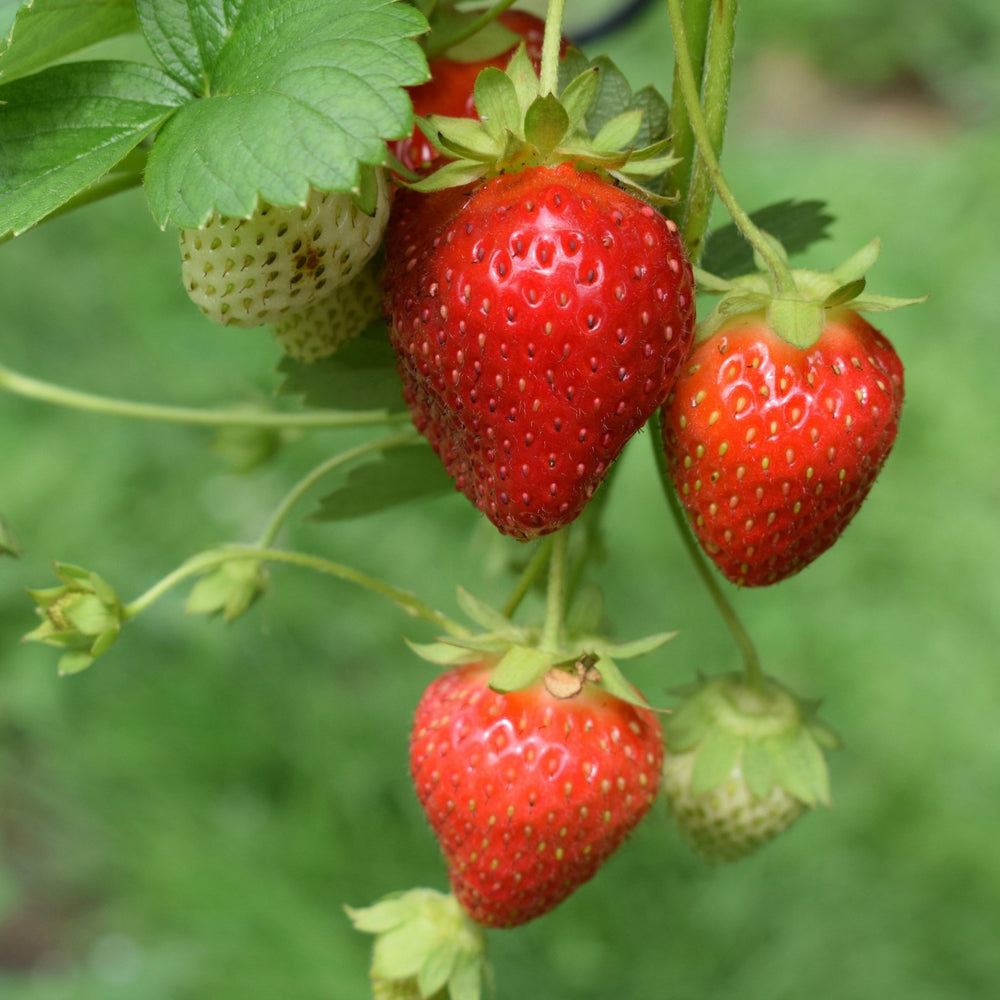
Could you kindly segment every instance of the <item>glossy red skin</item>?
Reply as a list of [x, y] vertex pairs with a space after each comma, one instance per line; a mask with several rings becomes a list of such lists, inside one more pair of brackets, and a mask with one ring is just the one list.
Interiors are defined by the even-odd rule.
[[575, 698], [556, 699], [542, 685], [502, 695], [489, 688], [490, 664], [474, 664], [449, 670], [427, 688], [416, 710], [410, 744], [410, 769], [417, 795], [444, 853], [453, 892], [472, 918], [488, 927], [515, 927], [546, 913], [593, 876], [648, 811], [659, 787], [663, 750], [661, 727], [655, 713], [626, 703], [588, 684]]
[[[462, 62], [445, 57], [432, 60], [429, 65], [431, 80], [409, 90], [415, 115], [423, 117], [433, 114], [444, 116], [474, 118], [476, 114], [474, 99], [474, 87], [477, 76], [486, 67], [505, 68], [518, 46], [514, 46], [488, 59], [470, 62]], [[525, 41], [526, 51], [538, 71], [540, 65], [545, 22], [534, 15], [522, 10], [508, 10], [499, 16], [498, 21]], [[428, 141], [419, 128], [415, 127], [411, 136], [390, 144], [390, 149], [403, 165], [418, 172], [442, 158], [442, 154]]]
[[525, 540], [560, 529], [578, 516], [628, 440], [664, 401], [692, 341], [694, 321], [694, 293], [690, 267], [675, 226], [640, 200], [591, 173], [564, 164], [503, 175], [486, 184], [428, 195], [399, 192], [388, 228], [384, 306], [408, 404], [416, 426], [429, 440], [458, 487], [502, 532]]
[[800, 571], [834, 543], [860, 508], [895, 441], [904, 397], [903, 365], [888, 341], [855, 311], [830, 312], [824, 333], [813, 346], [803, 351], [778, 338], [767, 326], [762, 313], [733, 319], [693, 351], [663, 410], [664, 441], [671, 477], [701, 546], [729, 580], [746, 587], [773, 584]]

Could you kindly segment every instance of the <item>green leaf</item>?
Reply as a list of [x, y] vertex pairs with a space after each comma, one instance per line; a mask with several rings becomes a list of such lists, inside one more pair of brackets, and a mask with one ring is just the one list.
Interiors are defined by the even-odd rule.
[[440, 666], [453, 666], [464, 663], [468, 663], [480, 658], [478, 653], [461, 645], [451, 645], [444, 643], [417, 644], [408, 640], [404, 640], [413, 652], [422, 659]]
[[718, 787], [727, 779], [739, 762], [743, 739], [717, 726], [711, 728], [706, 732], [697, 749], [691, 776], [691, 789], [693, 794], [699, 795]]
[[629, 659], [646, 655], [660, 648], [667, 642], [676, 637], [677, 631], [653, 634], [639, 639], [616, 643], [611, 642], [594, 644], [597, 651], [618, 659]]
[[477, 76], [474, 86], [474, 97], [476, 109], [483, 127], [494, 141], [500, 142], [508, 131], [517, 135], [521, 130], [520, 115], [514, 83], [506, 73], [494, 67], [487, 67]]
[[603, 126], [594, 138], [594, 145], [601, 150], [619, 150], [627, 147], [632, 144], [639, 131], [642, 121], [642, 113], [636, 110], [626, 112], [614, 117]]
[[703, 737], [711, 724], [711, 719], [706, 710], [702, 699], [692, 697], [680, 704], [674, 711], [665, 727], [667, 744], [670, 750], [676, 753], [688, 752], [697, 745]]
[[94, 661], [95, 657], [88, 652], [80, 651], [70, 651], [63, 654], [59, 659], [57, 668], [59, 676], [67, 676], [81, 672], [90, 666]]
[[19, 8], [7, 38], [0, 40], [0, 82], [7, 83], [18, 77], [36, 72], [53, 63], [105, 39], [136, 30], [138, 26], [133, 0], [32, 0]]
[[247, 3], [226, 3], [220, 0], [135, 0], [136, 11], [142, 31], [154, 54], [166, 71], [195, 94], [204, 95], [212, 68], [238, 16], [253, 7]]
[[462, 587], [457, 587], [457, 594], [458, 603], [464, 614], [473, 622], [489, 632], [498, 633], [509, 631], [515, 628], [510, 620], [499, 611], [477, 597]]
[[162, 227], [171, 221], [184, 228], [200, 228], [215, 212], [236, 218], [250, 215], [259, 199], [279, 206], [304, 203], [310, 186], [324, 191], [349, 192], [359, 188], [362, 164], [378, 165], [385, 161], [385, 139], [405, 136], [412, 129], [412, 109], [405, 88], [427, 79], [426, 59], [413, 37], [425, 30], [426, 22], [412, 6], [392, 0], [246, 0], [240, 5], [233, 0], [222, 39], [210, 32], [213, 51], [201, 55], [210, 64], [201, 92], [207, 95], [186, 105], [164, 126], [152, 147], [146, 173], [146, 190], [154, 218]]
[[560, 94], [560, 99], [567, 113], [570, 129], [576, 129], [584, 122], [586, 114], [596, 94], [599, 80], [599, 72], [597, 67], [588, 67], [570, 82]]
[[[835, 218], [827, 212], [826, 202], [818, 200], [798, 201], [789, 199], [768, 206], [751, 213], [751, 218], [758, 226], [779, 240], [789, 254], [800, 253], [816, 242], [829, 238], [827, 230]], [[753, 270], [753, 253], [749, 245], [739, 233], [733, 223], [710, 232], [707, 238], [701, 265], [705, 270], [722, 278], [735, 277]]]
[[453, 939], [440, 944], [429, 952], [420, 967], [416, 978], [421, 997], [432, 997], [446, 985], [452, 975], [462, 948], [460, 942]]
[[375, 934], [382, 933], [399, 925], [412, 916], [415, 910], [413, 900], [402, 894], [394, 894], [364, 908], [343, 907], [358, 931]]
[[744, 779], [751, 793], [759, 800], [764, 800], [770, 795], [774, 782], [774, 772], [771, 755], [766, 745], [759, 741], [749, 740], [744, 747], [741, 760], [741, 768]]
[[463, 950], [459, 956], [452, 974], [448, 982], [448, 991], [450, 1000], [480, 1000], [482, 993], [482, 983], [484, 971], [484, 960], [482, 955], [470, 950]]
[[547, 669], [552, 666], [552, 658], [550, 654], [536, 648], [520, 646], [514, 646], [505, 653], [490, 676], [489, 687], [501, 692], [508, 692], [522, 689], [530, 686], [542, 677]]
[[333, 521], [362, 517], [390, 507], [420, 499], [453, 493], [456, 487], [433, 452], [422, 443], [417, 446], [396, 448], [382, 453], [379, 459], [358, 466], [351, 470], [342, 485], [321, 499], [319, 508], [309, 518], [315, 521]]
[[526, 140], [537, 147], [544, 157], [556, 147], [566, 134], [569, 127], [569, 120], [566, 112], [559, 100], [552, 93], [535, 99], [525, 113], [524, 129]]
[[332, 356], [310, 364], [284, 357], [277, 368], [285, 377], [278, 390], [280, 394], [302, 396], [307, 406], [349, 411], [366, 410], [405, 411], [396, 364], [396, 356], [389, 342], [384, 323], [380, 320], [371, 325], [358, 337], [344, 345]]
[[0, 87], [0, 147], [4, 152], [3, 172], [0, 176], [0, 236], [22, 233], [103, 176], [167, 118], [188, 98], [186, 92], [156, 67], [117, 61], [60, 64]]

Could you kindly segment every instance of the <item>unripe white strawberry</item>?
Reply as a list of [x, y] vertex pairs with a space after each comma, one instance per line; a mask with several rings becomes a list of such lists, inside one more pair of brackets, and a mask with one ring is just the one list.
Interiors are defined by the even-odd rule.
[[251, 218], [213, 217], [203, 228], [180, 230], [182, 277], [189, 295], [207, 317], [220, 324], [249, 327], [276, 322], [292, 309], [301, 311], [356, 276], [379, 248], [390, 209], [389, 182], [384, 168], [373, 171], [377, 193], [373, 214], [366, 214], [351, 194], [322, 192], [312, 189], [303, 206], [281, 207], [263, 204]]
[[820, 802], [829, 805], [829, 779], [823, 751], [840, 745], [836, 735], [816, 717], [816, 704], [802, 701], [770, 677], [752, 684], [740, 673], [702, 680], [683, 691], [683, 701], [663, 724], [666, 747], [661, 788], [680, 831], [699, 855], [711, 862], [733, 861], [747, 856], [788, 828], [809, 808]]
[[281, 343], [287, 355], [301, 362], [313, 362], [332, 355], [345, 343], [357, 336], [374, 320], [381, 315], [381, 262], [371, 261], [350, 281], [337, 287], [332, 293], [313, 303], [302, 311], [288, 311], [273, 327], [274, 334]]

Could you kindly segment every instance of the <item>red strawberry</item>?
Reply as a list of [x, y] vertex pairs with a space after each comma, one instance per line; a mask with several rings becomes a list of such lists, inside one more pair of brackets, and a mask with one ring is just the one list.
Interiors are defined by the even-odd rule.
[[691, 271], [676, 227], [643, 201], [594, 172], [566, 163], [534, 167], [471, 185], [427, 194], [403, 191], [396, 198], [388, 229], [385, 308], [408, 403], [417, 428], [426, 435], [458, 487], [503, 532], [525, 540], [566, 526], [579, 514], [630, 437], [665, 400], [693, 337], [694, 297]]
[[[415, 114], [424, 118], [430, 114], [470, 118], [477, 116], [473, 96], [476, 77], [482, 69], [488, 66], [504, 68], [515, 50], [515, 45], [485, 60], [461, 61], [446, 56], [431, 60], [429, 65], [431, 80], [409, 90]], [[507, 10], [496, 19], [506, 28], [523, 38], [528, 55], [537, 69], [540, 63], [545, 22], [534, 15], [522, 10]], [[403, 165], [416, 172], [436, 162], [442, 155], [424, 136], [419, 127], [415, 127], [411, 136], [390, 144], [390, 149]]]
[[821, 337], [804, 350], [779, 337], [769, 326], [762, 309], [728, 319], [694, 349], [663, 410], [664, 439], [670, 475], [701, 546], [728, 579], [745, 587], [771, 584], [798, 572], [832, 545], [859, 509], [895, 441], [903, 400], [903, 366], [886, 339], [853, 309], [827, 309]]
[[572, 697], [555, 697], [542, 682], [503, 695], [487, 686], [493, 663], [473, 663], [446, 671], [427, 688], [416, 710], [410, 745], [410, 767], [417, 794], [444, 852], [453, 892], [474, 920], [493, 927], [513, 927], [545, 914], [593, 876], [649, 809], [658, 789], [663, 753], [661, 730], [656, 714], [623, 701], [589, 683]]

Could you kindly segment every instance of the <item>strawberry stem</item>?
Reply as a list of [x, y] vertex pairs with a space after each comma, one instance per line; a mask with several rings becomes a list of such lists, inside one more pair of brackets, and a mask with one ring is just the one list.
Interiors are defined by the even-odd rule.
[[556, 651], [561, 649], [565, 604], [566, 568], [569, 531], [568, 526], [554, 534], [550, 557], [547, 595], [546, 614], [539, 642], [539, 648], [544, 651]]
[[753, 690], [759, 690], [765, 681], [756, 649], [751, 638], [725, 594], [712, 570], [704, 558], [692, 533], [679, 499], [672, 485], [666, 463], [666, 457], [660, 422], [655, 418], [648, 423], [652, 431], [651, 439], [665, 497], [686, 550], [742, 655], [746, 686]]
[[540, 96], [558, 93], [558, 70], [562, 36], [562, 27], [565, 4], [565, 0], [549, 0], [547, 11], [543, 40], [540, 71]]
[[[735, 0], [723, 0], [711, 5], [710, 27], [701, 93], [701, 105], [704, 111], [711, 147], [717, 159], [721, 154], [728, 111], [737, 5]], [[714, 193], [713, 180], [700, 154], [692, 165], [686, 194], [682, 235], [692, 261], [696, 262], [701, 259]]]
[[529, 591], [549, 562], [554, 541], [553, 537], [549, 536], [536, 545], [534, 552], [502, 610], [503, 615], [507, 618], [512, 618]]
[[351, 428], [378, 425], [410, 423], [409, 413], [387, 413], [383, 411], [285, 413], [229, 409], [201, 409], [167, 405], [141, 403], [74, 390], [30, 377], [0, 365], [0, 388], [20, 396], [55, 405], [105, 415], [169, 423], [218, 427], [254, 427], [276, 429], [294, 429]]
[[244, 560], [290, 564], [314, 570], [356, 584], [391, 600], [409, 615], [426, 620], [455, 637], [468, 637], [468, 630], [423, 602], [413, 594], [347, 566], [307, 553], [263, 547], [233, 546], [219, 547], [201, 552], [186, 561], [122, 609], [122, 620], [132, 619], [153, 604], [158, 598], [178, 584], [231, 561]]
[[294, 506], [311, 487], [329, 473], [373, 452], [384, 451], [410, 444], [423, 443], [423, 438], [413, 431], [371, 441], [333, 456], [309, 471], [289, 492], [272, 514], [257, 541], [257, 547], [266, 548], [272, 544]]
[[712, 144], [712, 135], [701, 108], [698, 89], [690, 56], [680, 0], [667, 0], [675, 51], [677, 76], [698, 152], [714, 188], [739, 230], [764, 262], [771, 276], [775, 292], [780, 295], [795, 293], [795, 284], [788, 263], [774, 242], [756, 226], [737, 200], [724, 177]]

